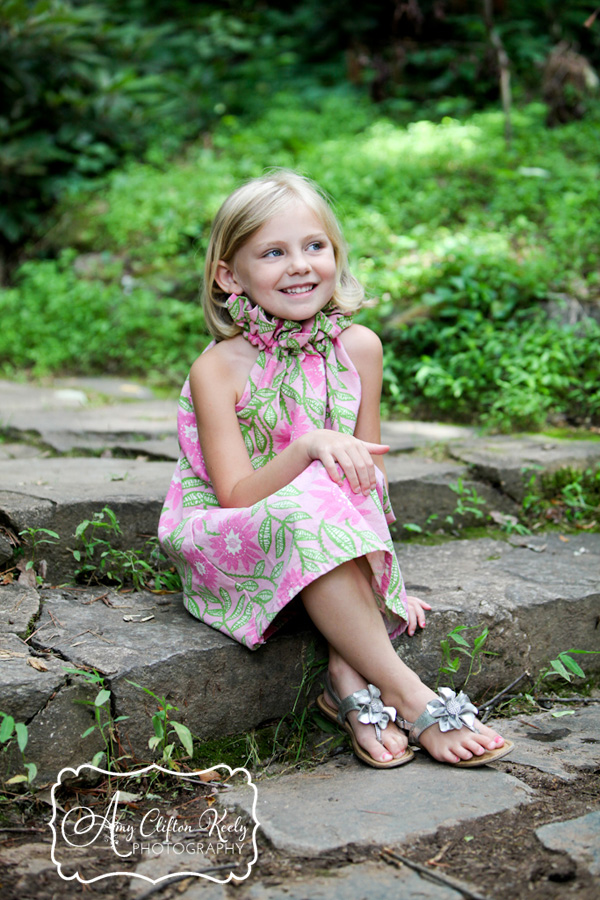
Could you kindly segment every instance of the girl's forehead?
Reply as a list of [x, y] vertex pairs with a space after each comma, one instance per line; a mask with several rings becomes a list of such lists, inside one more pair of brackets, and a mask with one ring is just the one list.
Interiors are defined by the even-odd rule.
[[300, 232], [326, 232], [325, 224], [316, 211], [301, 199], [292, 199], [277, 212], [264, 222], [262, 226], [251, 236], [249, 240], [262, 240], [267, 235]]

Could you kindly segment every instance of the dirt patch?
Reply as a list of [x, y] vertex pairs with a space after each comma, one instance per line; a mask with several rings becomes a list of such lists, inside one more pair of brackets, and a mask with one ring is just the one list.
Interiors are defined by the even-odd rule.
[[[545, 824], [577, 818], [600, 808], [600, 771], [588, 772], [567, 783], [531, 768], [508, 763], [498, 763], [499, 767], [536, 789], [533, 801], [516, 809], [488, 816], [452, 828], [440, 828], [435, 835], [405, 845], [392, 847], [392, 851], [440, 876], [454, 879], [490, 900], [555, 900], [572, 897], [582, 900], [598, 900], [598, 881], [566, 854], [547, 850], [536, 837], [535, 831]], [[88, 896], [125, 900], [132, 900], [130, 877], [117, 876], [83, 887], [75, 881], [66, 882], [59, 877], [51, 860], [50, 810], [38, 802], [19, 809], [15, 804], [1, 822], [0, 842], [0, 891], [4, 900], [56, 900], [76, 900], [84, 889]], [[341, 851], [312, 858], [288, 857], [273, 848], [259, 832], [258, 860], [249, 878], [240, 884], [226, 886], [225, 893], [242, 900], [252, 884], [292, 886], [294, 881], [352, 864], [368, 861], [392, 865], [399, 864], [379, 848], [350, 846]], [[197, 879], [192, 878], [155, 885], [144, 883], [140, 893], [164, 900], [179, 900]], [[102, 865], [97, 861], [98, 874]]]

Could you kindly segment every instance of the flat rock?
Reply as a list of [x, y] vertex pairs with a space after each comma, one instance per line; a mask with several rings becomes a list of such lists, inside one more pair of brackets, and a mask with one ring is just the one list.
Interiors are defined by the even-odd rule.
[[23, 586], [17, 582], [0, 588], [0, 633], [11, 633], [20, 635], [24, 637], [30, 622], [40, 612], [40, 600], [38, 592], [33, 588]]
[[[596, 628], [600, 596], [600, 534], [583, 534], [564, 541], [556, 533], [529, 539], [525, 547], [488, 539], [449, 542], [435, 547], [410, 544], [399, 547], [399, 559], [408, 593], [422, 597], [434, 607], [426, 628], [409, 639], [400, 638], [397, 645], [401, 657], [424, 678], [434, 681], [440, 662], [440, 638], [459, 625], [473, 627], [475, 635], [485, 626], [491, 630], [484, 649], [499, 655], [483, 658], [481, 672], [472, 678], [470, 684], [477, 691], [501, 689], [526, 670], [534, 675], [560, 652], [571, 646], [581, 650], [600, 651], [600, 629]], [[600, 655], [585, 656], [585, 671], [591, 673], [600, 669]], [[469, 662], [462, 662], [458, 684], [462, 683]], [[463, 636], [473, 643], [468, 631]]]
[[44, 544], [42, 554], [48, 561], [48, 581], [55, 583], [70, 578], [76, 566], [70, 548], [74, 548], [74, 536], [77, 526], [107, 505], [115, 512], [123, 532], [121, 539], [114, 545], [140, 548], [148, 538], [156, 535], [158, 520], [174, 468], [171, 462], [145, 462], [128, 459], [51, 458], [5, 461], [0, 466], [0, 507], [15, 532], [27, 527], [47, 528], [59, 534], [61, 541], [56, 544]]
[[548, 473], [564, 467], [584, 468], [600, 462], [600, 440], [573, 440], [551, 439], [543, 435], [528, 435], [523, 437], [503, 436], [483, 437], [453, 442], [449, 451], [456, 460], [471, 467], [473, 477], [486, 481], [520, 504], [525, 496], [527, 484], [531, 475], [539, 472], [540, 467]]
[[294, 880], [286, 879], [285, 884], [273, 886], [265, 886], [260, 882], [252, 885], [249, 891], [243, 894], [244, 900], [334, 900], [359, 900], [359, 898], [389, 897], [404, 900], [459, 900], [463, 895], [449, 887], [433, 882], [404, 866], [399, 870], [384, 863], [379, 864], [370, 862], [333, 869], [324, 875]]
[[[308, 772], [301, 771], [259, 781], [256, 816], [265, 834], [275, 847], [292, 855], [315, 856], [353, 844], [366, 845], [383, 845], [401, 843], [436, 832], [439, 827], [451, 826], [485, 815], [517, 807], [530, 799], [532, 790], [516, 779], [488, 765], [474, 770], [454, 768], [449, 778], [448, 768], [417, 753], [417, 759], [399, 768], [383, 772], [363, 766], [353, 757], [346, 762], [331, 762]], [[249, 812], [247, 797], [234, 791], [220, 801], [229, 808], [239, 807]]]
[[510, 763], [529, 766], [567, 781], [575, 779], [582, 770], [596, 770], [600, 765], [600, 707], [597, 703], [586, 706], [574, 706], [571, 714], [553, 717], [552, 713], [563, 712], [569, 708], [561, 704], [556, 704], [552, 711], [490, 722], [491, 726], [500, 731], [504, 737], [514, 741], [515, 746], [508, 760]]
[[[451, 460], [439, 462], [424, 455], [397, 454], [386, 456], [386, 469], [388, 476], [390, 497], [397, 521], [393, 529], [400, 539], [406, 536], [405, 525], [416, 525], [422, 530], [436, 531], [440, 529], [447, 531], [459, 524], [464, 527], [481, 524], [483, 513], [492, 510], [512, 514], [517, 511], [515, 503], [486, 482], [476, 481], [470, 475], [467, 467]], [[476, 512], [467, 511], [459, 516], [456, 512], [458, 496], [454, 488], [461, 478], [464, 491], [476, 491], [485, 503], [480, 507], [483, 512], [478, 516]]]
[[536, 831], [536, 835], [543, 845], [548, 849], [566, 853], [577, 862], [583, 866], [594, 876], [600, 876], [600, 811], [598, 810], [578, 818], [566, 821], [553, 823], [543, 826]]
[[[251, 729], [261, 722], [283, 716], [294, 702], [303, 662], [311, 637], [309, 632], [277, 635], [255, 653], [195, 619], [184, 609], [180, 595], [159, 596], [146, 592], [122, 595], [100, 588], [88, 592], [44, 591], [44, 607], [33, 642], [40, 650], [50, 650], [73, 665], [90, 667], [105, 675], [111, 690], [114, 715], [126, 715], [130, 718], [120, 726], [123, 743], [144, 759], [148, 758], [148, 740], [153, 732], [151, 717], [157, 710], [158, 699], [164, 695], [179, 710], [174, 717], [188, 725], [194, 735], [204, 740]], [[156, 701], [130, 681], [157, 694]]]
[[414, 421], [405, 421], [387, 420], [382, 423], [381, 433], [382, 443], [389, 445], [392, 453], [400, 451], [410, 450], [434, 444], [441, 444], [456, 440], [465, 440], [473, 437], [476, 433], [475, 429], [467, 427], [438, 423]]

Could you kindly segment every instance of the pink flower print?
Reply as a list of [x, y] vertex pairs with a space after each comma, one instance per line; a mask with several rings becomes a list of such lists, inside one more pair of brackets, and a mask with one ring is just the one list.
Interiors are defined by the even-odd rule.
[[233, 569], [237, 573], [241, 566], [242, 572], [249, 572], [260, 558], [261, 554], [255, 543], [256, 529], [248, 524], [240, 513], [225, 520], [220, 527], [220, 534], [210, 538], [211, 548], [214, 552], [219, 564], [229, 571]]
[[273, 436], [275, 453], [280, 453], [295, 440], [304, 434], [312, 430], [314, 427], [303, 410], [296, 408], [293, 412], [293, 420], [290, 424], [287, 420], [279, 424]]
[[216, 588], [218, 580], [218, 571], [208, 561], [201, 557], [196, 557], [193, 562], [194, 569], [201, 586], [206, 588], [210, 591], [212, 591]]
[[299, 586], [302, 582], [302, 576], [300, 570], [296, 569], [291, 569], [286, 572], [281, 581], [280, 590], [282, 595], [287, 595], [290, 599], [296, 595], [300, 590]]

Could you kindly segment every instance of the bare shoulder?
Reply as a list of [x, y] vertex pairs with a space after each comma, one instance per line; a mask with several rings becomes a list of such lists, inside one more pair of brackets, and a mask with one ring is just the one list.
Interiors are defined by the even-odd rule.
[[358, 323], [354, 323], [340, 334], [340, 339], [354, 364], [359, 369], [366, 365], [372, 365], [379, 362], [382, 358], [383, 353], [381, 339], [370, 329]]
[[219, 342], [199, 356], [192, 365], [190, 372], [190, 382], [192, 387], [204, 385], [208, 387], [215, 388], [219, 385], [229, 384], [234, 390], [238, 400], [245, 388], [249, 374], [258, 355], [258, 350], [246, 341], [240, 334], [232, 338]]

